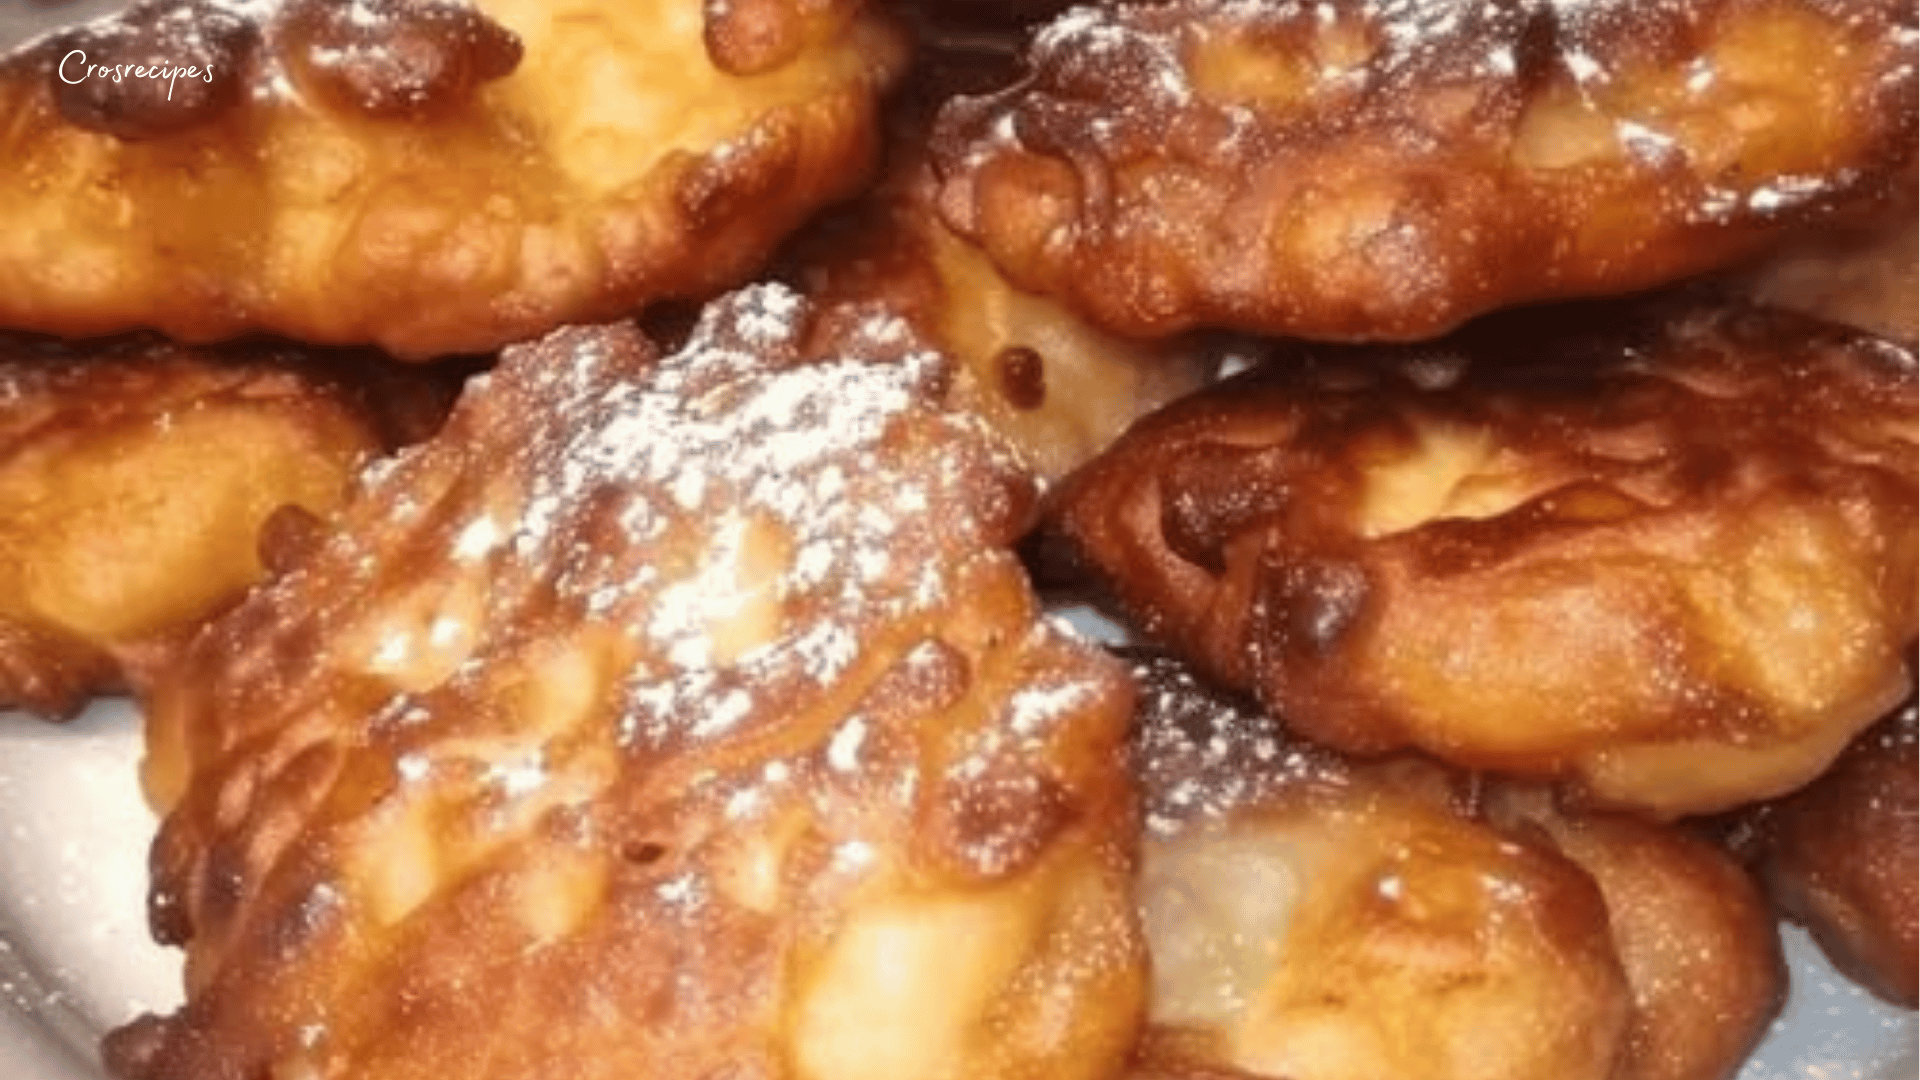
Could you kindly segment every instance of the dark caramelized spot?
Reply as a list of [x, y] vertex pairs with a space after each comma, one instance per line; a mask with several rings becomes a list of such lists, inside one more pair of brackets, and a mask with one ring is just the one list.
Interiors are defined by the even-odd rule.
[[1003, 395], [1017, 409], [1029, 411], [1043, 407], [1047, 396], [1044, 359], [1036, 350], [1026, 346], [1008, 346], [996, 355], [994, 362]]
[[1349, 629], [1356, 624], [1371, 591], [1364, 571], [1351, 564], [1289, 561], [1268, 578], [1267, 611], [1278, 615], [1277, 632], [1282, 646], [1297, 654], [1317, 657], [1332, 651]]
[[790, 62], [804, 47], [802, 29], [791, 7], [776, 0], [707, 0], [704, 9], [704, 41], [709, 57], [716, 67], [730, 74], [743, 77], [768, 72]]
[[402, 0], [363, 0], [351, 5], [329, 0], [305, 0], [288, 13], [282, 50], [303, 86], [337, 107], [377, 116], [402, 116], [440, 109], [469, 99], [482, 84], [511, 74], [521, 61], [522, 47], [519, 37], [469, 6], [435, 0], [413, 3]]
[[295, 504], [287, 504], [274, 511], [261, 525], [258, 543], [258, 552], [263, 567], [277, 577], [303, 562], [326, 538], [326, 526], [320, 517], [306, 508]]
[[[159, 926], [155, 926], [155, 936], [165, 944], [181, 944], [204, 931], [218, 929], [229, 924], [246, 896], [249, 877], [246, 840], [240, 833], [230, 833], [218, 835], [207, 845], [202, 865], [198, 867], [198, 894], [193, 898], [194, 920], [186, 927], [187, 935], [177, 939], [163, 938]], [[157, 887], [150, 894], [149, 915], [153, 918], [162, 904], [163, 890]], [[174, 911], [186, 911], [188, 907], [177, 895], [165, 900], [165, 906]]]
[[[52, 63], [49, 79], [54, 101], [62, 116], [76, 126], [130, 140], [160, 137], [192, 127], [217, 117], [238, 100], [243, 66], [260, 38], [256, 26], [204, 2], [144, 4], [111, 21], [94, 24], [58, 39], [51, 51]], [[87, 72], [89, 68], [117, 69], [118, 78]]]
[[1208, 443], [1169, 464], [1161, 509], [1161, 529], [1168, 548], [1183, 559], [1217, 575], [1226, 572], [1225, 545], [1257, 520], [1282, 512], [1290, 497], [1286, 485], [1261, 475], [1259, 451]]
[[619, 849], [620, 857], [626, 862], [639, 867], [649, 867], [659, 862], [667, 853], [667, 846], [653, 840], [639, 840], [623, 843]]
[[104, 1067], [109, 1075], [122, 1077], [142, 1075], [148, 1071], [149, 1063], [155, 1060], [170, 1035], [171, 1023], [166, 1018], [146, 1013], [124, 1026], [110, 1032], [103, 1038], [100, 1048]]

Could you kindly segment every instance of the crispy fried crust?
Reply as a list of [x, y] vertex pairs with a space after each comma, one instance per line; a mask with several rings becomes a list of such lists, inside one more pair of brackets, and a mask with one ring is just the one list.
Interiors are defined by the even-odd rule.
[[1200, 1080], [1230, 1074], [1308, 1080], [1603, 1077], [1609, 1080], [1719, 1080], [1737, 1068], [1776, 1012], [1786, 984], [1779, 941], [1768, 907], [1745, 872], [1715, 847], [1626, 816], [1566, 812], [1539, 791], [1453, 774], [1420, 759], [1355, 762], [1306, 745], [1247, 700], [1207, 687], [1169, 658], [1136, 658], [1141, 687], [1133, 752], [1149, 813], [1142, 890], [1156, 974], [1151, 1028], [1134, 1079]]
[[[375, 342], [408, 359], [487, 350], [574, 321], [622, 315], [656, 298], [703, 296], [746, 277], [806, 214], [864, 181], [875, 150], [874, 99], [905, 61], [899, 33], [857, 0], [756, 0], [704, 5], [698, 0], [482, 0], [475, 9], [445, 0], [293, 0], [233, 6], [208, 0], [150, 0], [124, 16], [40, 41], [0, 64], [0, 158], [0, 324], [76, 336], [147, 325], [196, 342], [262, 329], [322, 343]], [[176, 80], [171, 102], [161, 81], [62, 80], [58, 64], [152, 63], [158, 57], [173, 66], [212, 65], [213, 81]]]
[[1452, 807], [1445, 777], [1421, 762], [1361, 767], [1297, 742], [1258, 709], [1203, 688], [1163, 659], [1136, 667], [1142, 686], [1134, 749], [1149, 814], [1139, 890], [1155, 973], [1142, 1075], [1198, 1077], [1215, 1068], [1296, 1080], [1609, 1080], [1631, 1021], [1629, 988], [1611, 937], [1606, 906], [1593, 881], [1549, 845], [1478, 822]]
[[1788, 791], [1817, 775], [1853, 736], [1899, 700], [1909, 682], [1903, 651], [1915, 637], [1916, 391], [1914, 356], [1904, 348], [1787, 314], [1721, 306], [1546, 311], [1490, 321], [1430, 347], [1300, 348], [1145, 419], [1061, 489], [1051, 528], [1101, 574], [1143, 630], [1230, 685], [1250, 688], [1308, 736], [1354, 752], [1419, 747], [1457, 764], [1574, 780], [1594, 798], [1670, 814], [1711, 810]]
[[1631, 291], [1750, 256], [1784, 228], [1909, 189], [1915, 139], [1914, 8], [1897, 0], [1585, 0], [1325, 0], [1177, 0], [1071, 11], [1034, 38], [1028, 79], [1002, 92], [952, 104], [935, 139], [945, 218], [1025, 287], [1059, 297], [1119, 333], [1157, 336], [1200, 324], [1327, 340], [1418, 340], [1438, 335], [1474, 315], [1520, 302]]
[[0, 709], [22, 708], [51, 717], [69, 716], [93, 694], [124, 688], [161, 659], [168, 645], [235, 600], [261, 573], [257, 542], [263, 522], [283, 504], [322, 514], [337, 505], [353, 473], [372, 456], [429, 434], [451, 399], [450, 387], [368, 358], [259, 346], [211, 352], [140, 340], [69, 346], [21, 336], [0, 336]]
[[294, 1075], [339, 1080], [781, 1076], [833, 1080], [1111, 1076], [1130, 1047], [1141, 1007], [1144, 962], [1128, 901], [1135, 819], [1121, 751], [1132, 697], [1123, 668], [1043, 621], [1007, 544], [1031, 515], [1029, 483], [972, 418], [933, 407], [943, 364], [910, 348], [898, 323], [820, 319], [789, 291], [761, 286], [714, 304], [681, 352], [661, 360], [628, 328], [571, 329], [507, 354], [432, 442], [365, 477], [323, 544], [205, 634], [151, 703], [148, 782], [167, 818], [154, 852], [156, 933], [187, 946], [187, 1006], [116, 1035], [108, 1050], [122, 1075], [148, 1080]]
[[1012, 286], [977, 249], [952, 234], [932, 211], [933, 180], [925, 165], [923, 140], [934, 103], [945, 99], [947, 87], [992, 82], [1011, 56], [950, 46], [931, 48], [906, 88], [906, 102], [897, 112], [892, 164], [885, 182], [866, 199], [817, 223], [798, 238], [783, 259], [783, 275], [821, 302], [860, 305], [903, 317], [920, 339], [957, 362], [951, 398], [1006, 436], [1043, 481], [1053, 482], [1093, 456], [1140, 416], [1200, 386], [1212, 372], [1207, 349], [1193, 337], [1160, 343], [1132, 342], [1095, 329], [1057, 302]]
[[1856, 740], [1831, 771], [1804, 790], [1768, 809], [1764, 823], [1762, 871], [1774, 900], [1789, 917], [1810, 929], [1837, 967], [1881, 997], [1910, 1008], [1920, 1002], [1920, 931], [1915, 927], [1920, 918], [1920, 855], [1920, 801], [1915, 707], [1912, 702]]

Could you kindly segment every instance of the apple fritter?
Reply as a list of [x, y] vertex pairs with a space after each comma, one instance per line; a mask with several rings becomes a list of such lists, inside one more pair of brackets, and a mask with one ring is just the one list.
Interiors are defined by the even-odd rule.
[[1630, 292], [1752, 256], [1785, 229], [1910, 192], [1915, 140], [1914, 9], [1902, 0], [1583, 0], [1273, 0], [1175, 0], [1165, 3], [1089, 6], [1068, 13], [1036, 35], [1027, 55], [1032, 75], [1007, 90], [951, 104], [935, 138], [943, 215], [1025, 288], [1060, 297], [1115, 332], [1153, 337], [1204, 324], [1336, 341], [1424, 340], [1477, 314], [1529, 301]]
[[1920, 864], [1920, 798], [1915, 705], [1911, 702], [1855, 741], [1826, 775], [1787, 799], [1766, 808], [1761, 825], [1761, 870], [1776, 903], [1790, 918], [1808, 928], [1837, 967], [1884, 999], [1911, 1008], [1920, 1002]]
[[[875, 98], [904, 64], [905, 44], [889, 20], [858, 0], [647, 0], [350, 0], [146, 0], [126, 14], [37, 41], [0, 63], [0, 264], [0, 325], [78, 336], [149, 325], [182, 340], [209, 341], [259, 329], [317, 343], [376, 343], [405, 359], [488, 350], [568, 322], [617, 317], [662, 297], [703, 297], [746, 278], [810, 212], [865, 182], [876, 147]], [[200, 69], [203, 78], [113, 80], [87, 71], [133, 64]]]
[[1309, 1080], [1578, 1080], [1720, 1080], [1739, 1065], [1777, 1008], [1786, 980], [1773, 921], [1754, 883], [1720, 850], [1631, 818], [1564, 813], [1535, 790], [1485, 785], [1417, 758], [1356, 762], [1304, 743], [1251, 702], [1201, 684], [1174, 660], [1147, 655], [1134, 663], [1141, 690], [1133, 752], [1149, 814], [1140, 889], [1154, 972], [1149, 1031], [1134, 1079], [1193, 1080], [1232, 1075]]
[[909, 101], [896, 111], [892, 162], [882, 186], [860, 202], [811, 226], [785, 254], [783, 274], [820, 302], [862, 305], [901, 316], [924, 342], [956, 361], [951, 400], [982, 417], [1012, 442], [1043, 481], [1055, 481], [1102, 450], [1136, 418], [1204, 384], [1217, 364], [1201, 341], [1192, 337], [1157, 343], [1134, 342], [1099, 331], [1054, 300], [1020, 290], [1005, 279], [981, 252], [946, 229], [931, 206], [934, 182], [924, 160], [925, 129], [947, 86], [992, 80], [1000, 57], [989, 50], [932, 46], [905, 88]]
[[136, 1080], [292, 1075], [322, 1080], [793, 1077], [833, 1080], [1113, 1076], [1136, 1035], [1146, 976], [1128, 888], [1138, 827], [1123, 752], [1133, 691], [1122, 666], [1044, 619], [1007, 544], [1032, 514], [1032, 483], [974, 418], [935, 406], [945, 361], [915, 347], [898, 321], [830, 319], [781, 287], [760, 286], [715, 302], [680, 351], [662, 359], [629, 327], [570, 328], [506, 355], [463, 399], [438, 438], [368, 474], [309, 555], [210, 628], [150, 700], [148, 790], [167, 816], [154, 851], [153, 925], [187, 950], [187, 1005], [170, 1018], [143, 1020], [110, 1039], [109, 1060]]
[[1355, 753], [1417, 747], [1459, 766], [1562, 779], [1594, 800], [1670, 815], [1704, 812], [1781, 794], [1809, 781], [1906, 693], [1916, 622], [1916, 368], [1910, 349], [1781, 311], [1682, 304], [1537, 310], [1480, 322], [1449, 339], [1423, 346], [1283, 346], [1266, 364], [1149, 416], [1060, 488], [1050, 530], [1107, 584], [1141, 629], [1228, 685], [1251, 689], [1306, 736]]
[[373, 456], [430, 434], [452, 397], [450, 384], [364, 356], [319, 354], [266, 344], [214, 351], [188, 349], [144, 339], [70, 345], [16, 335], [0, 335], [0, 709], [21, 708], [53, 718], [71, 715], [93, 694], [121, 690], [161, 660], [171, 644], [234, 601], [262, 574], [257, 539], [273, 511], [289, 504], [320, 515], [339, 503], [353, 474]]
[[1614, 1080], [1720, 1080], [1733, 1074], [1759, 1043], [1786, 998], [1787, 976], [1775, 919], [1755, 880], [1719, 847], [1680, 831], [1624, 814], [1567, 812], [1538, 792], [1497, 786], [1486, 796], [1488, 817], [1511, 830], [1542, 829], [1556, 848], [1595, 880], [1606, 902], [1614, 944], [1631, 988], [1633, 1018], [1620, 1049]]

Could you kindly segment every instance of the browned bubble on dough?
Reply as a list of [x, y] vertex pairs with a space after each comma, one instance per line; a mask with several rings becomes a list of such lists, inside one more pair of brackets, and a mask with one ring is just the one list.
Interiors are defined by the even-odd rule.
[[280, 50], [296, 80], [332, 102], [374, 116], [402, 116], [468, 100], [482, 85], [511, 74], [522, 58], [523, 44], [515, 35], [467, 4], [445, 0], [358, 0], [350, 5], [331, 0], [292, 0], [281, 24]]
[[[116, 20], [105, 21], [55, 37], [40, 50], [47, 61], [46, 81], [60, 116], [79, 127], [125, 139], [155, 138], [202, 124], [236, 105], [244, 88], [244, 67], [259, 42], [259, 28], [239, 15], [211, 2], [139, 4]], [[141, 77], [130, 70], [137, 67], [160, 68], [178, 72], [165, 78]], [[114, 75], [88, 73], [94, 67]]]

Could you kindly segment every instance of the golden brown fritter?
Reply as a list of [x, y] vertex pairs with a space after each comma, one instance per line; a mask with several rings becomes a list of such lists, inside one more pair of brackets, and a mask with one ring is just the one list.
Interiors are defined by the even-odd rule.
[[1358, 753], [1417, 747], [1458, 765], [1570, 780], [1598, 800], [1675, 816], [1777, 795], [1807, 782], [1905, 693], [1916, 622], [1916, 374], [1908, 349], [1779, 311], [1691, 306], [1546, 310], [1486, 321], [1435, 345], [1285, 347], [1265, 365], [1150, 416], [1060, 489], [1053, 531], [1098, 571], [1145, 633], [1195, 660], [1214, 678], [1252, 691], [1307, 736]]
[[264, 345], [213, 351], [188, 349], [143, 339], [72, 345], [0, 334], [0, 709], [22, 708], [55, 718], [73, 713], [93, 694], [122, 689], [162, 659], [168, 645], [234, 601], [261, 573], [257, 544], [263, 522], [283, 504], [322, 514], [338, 504], [354, 471], [375, 455], [431, 433], [451, 398], [451, 387], [369, 357], [322, 354]]
[[1201, 342], [1191, 337], [1163, 343], [1136, 343], [1095, 329], [1054, 300], [1024, 292], [1009, 283], [977, 249], [953, 235], [932, 211], [933, 180], [924, 163], [924, 136], [931, 112], [953, 86], [992, 82], [1010, 57], [984, 48], [931, 47], [905, 89], [907, 100], [894, 114], [893, 160], [882, 186], [853, 207], [825, 218], [799, 237], [783, 259], [783, 274], [821, 302], [856, 304], [899, 315], [922, 341], [956, 361], [951, 399], [1005, 435], [1044, 482], [1058, 479], [1100, 451], [1134, 419], [1204, 384], [1217, 362]]
[[1899, 217], [1824, 229], [1794, 240], [1732, 279], [1734, 289], [1762, 303], [1796, 310], [1911, 343], [1920, 337], [1920, 221], [1911, 210]]
[[[808, 213], [865, 181], [876, 146], [875, 98], [904, 63], [904, 43], [890, 23], [858, 0], [746, 0], [725, 4], [686, 0], [481, 0], [474, 8], [448, 0], [148, 0], [123, 16], [39, 41], [0, 64], [0, 281], [0, 324], [75, 336], [149, 325], [183, 340], [209, 341], [259, 329], [323, 343], [374, 342], [407, 359], [486, 350], [574, 321], [612, 317], [665, 297], [701, 297], [745, 278]], [[153, 81], [80, 76], [80, 68], [151, 62], [212, 68], [212, 80]]]
[[1211, 689], [1166, 657], [1136, 660], [1141, 689], [1133, 751], [1149, 813], [1140, 890], [1156, 979], [1142, 1061], [1131, 1079], [1196, 1080], [1225, 1074], [1307, 1080], [1576, 1080], [1719, 1080], [1738, 1066], [1777, 1008], [1785, 977], [1773, 921], [1753, 882], [1716, 848], [1629, 818], [1563, 813], [1536, 791], [1484, 784], [1418, 759], [1355, 762], [1307, 745], [1249, 701]]
[[1112, 1076], [1132, 1044], [1145, 976], [1128, 884], [1137, 829], [1122, 754], [1132, 694], [1122, 667], [1043, 620], [1007, 544], [1031, 514], [1031, 485], [974, 419], [934, 406], [943, 362], [911, 348], [897, 322], [826, 318], [780, 287], [755, 287], [714, 304], [680, 352], [659, 360], [635, 330], [565, 329], [535, 346], [515, 348], [462, 399], [441, 436], [363, 479], [327, 539], [206, 633], [150, 702], [148, 789], [168, 815], [154, 852], [156, 933], [187, 948], [187, 1005], [114, 1036], [108, 1054], [123, 1075], [148, 1080], [277, 1075], [324, 1080], [791, 1077], [843, 1080]]
[[1236, 709], [1145, 671], [1135, 757], [1149, 816], [1138, 890], [1153, 972], [1149, 1033], [1140, 1051], [1147, 1064], [1184, 1076], [1184, 1067], [1223, 1066], [1285, 1080], [1607, 1080], [1630, 1016], [1627, 985], [1609, 937], [1605, 904], [1591, 880], [1553, 852], [1466, 820], [1414, 784], [1362, 776], [1333, 756], [1294, 743], [1256, 711]]
[[1751, 256], [1785, 229], [1909, 189], [1915, 141], [1914, 6], [1901, 0], [1495, 0], [1175, 0], [1166, 4], [1090, 6], [1069, 13], [1037, 34], [1027, 56], [1033, 74], [1008, 90], [950, 105], [935, 139], [943, 215], [1024, 287], [1059, 297], [1118, 333], [1153, 336], [1208, 324], [1328, 341], [1424, 340], [1483, 312], [1528, 301], [1629, 292]]
[[1786, 915], [1810, 930], [1837, 967], [1882, 998], [1911, 1008], [1920, 1002], [1920, 860], [1920, 773], [1915, 706], [1912, 702], [1853, 742], [1831, 771], [1800, 792], [1766, 809], [1761, 826], [1761, 869], [1773, 898]]
[[1679, 831], [1623, 814], [1565, 812], [1539, 793], [1495, 789], [1488, 797], [1490, 817], [1512, 831], [1531, 827], [1543, 830], [1556, 848], [1594, 879], [1605, 898], [1614, 945], [1630, 985], [1634, 1014], [1622, 1044], [1612, 1080], [1718, 1080], [1731, 1075], [1756, 1047], [1786, 998], [1787, 976], [1774, 917], [1754, 879], [1717, 846]]

